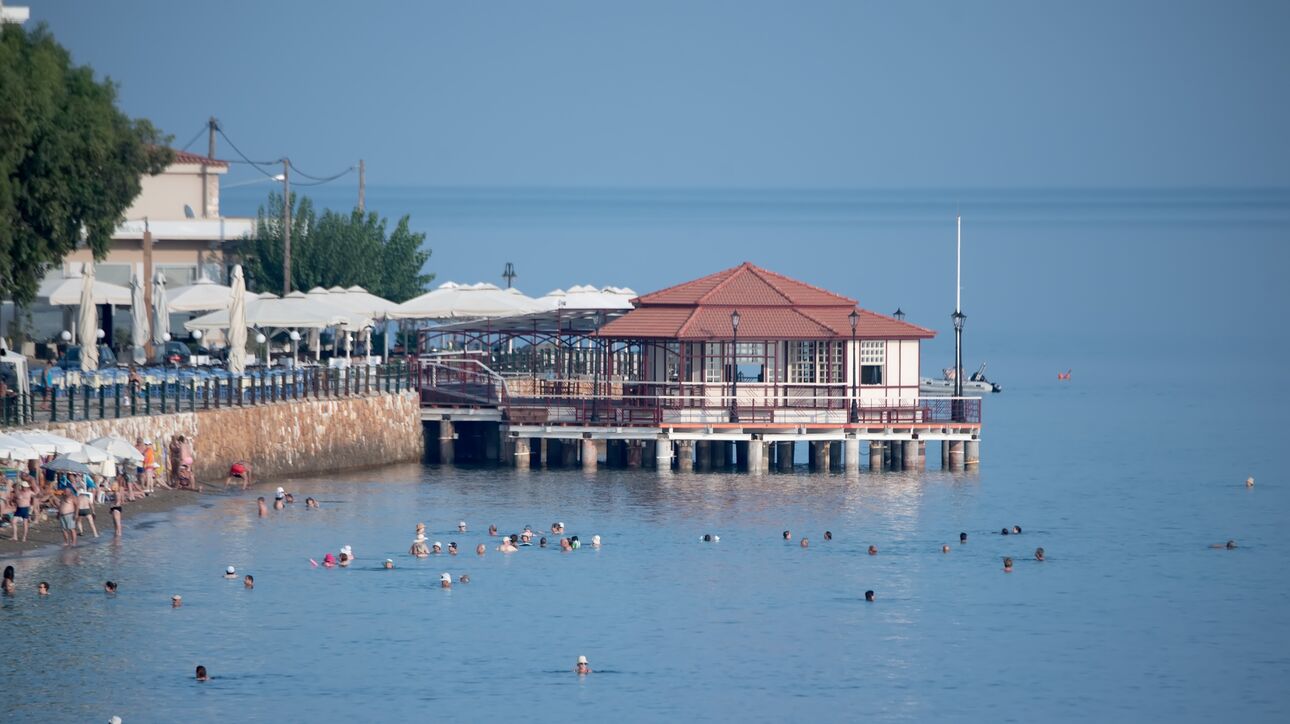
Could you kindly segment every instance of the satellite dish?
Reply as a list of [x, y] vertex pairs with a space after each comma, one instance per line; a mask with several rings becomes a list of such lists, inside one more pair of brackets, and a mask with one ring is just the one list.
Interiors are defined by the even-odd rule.
[[186, 218], [191, 219], [195, 219], [195, 213], [191, 206], [187, 204], [184, 204], [184, 213]]

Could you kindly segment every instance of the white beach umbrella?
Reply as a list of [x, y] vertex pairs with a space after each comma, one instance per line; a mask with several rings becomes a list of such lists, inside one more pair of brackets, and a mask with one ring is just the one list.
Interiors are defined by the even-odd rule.
[[64, 454], [75, 452], [81, 448], [83, 444], [69, 438], [42, 430], [13, 431], [10, 436], [28, 444], [42, 455]]
[[[45, 282], [39, 287], [38, 296], [47, 299], [52, 306], [78, 306], [82, 295], [83, 275], [80, 271]], [[94, 280], [92, 284], [92, 297], [97, 304], [110, 304], [116, 306], [129, 306], [131, 302], [130, 288], [101, 281]]]
[[486, 283], [463, 285], [447, 282], [434, 290], [403, 303], [395, 310], [389, 313], [389, 317], [395, 319], [473, 319], [502, 317], [539, 311], [543, 308], [536, 301], [513, 289], [504, 290], [492, 284]]
[[131, 280], [131, 341], [133, 348], [132, 358], [136, 364], [143, 364], [147, 361], [146, 348], [148, 336], [148, 320], [144, 286], [139, 274], [134, 269]]
[[40, 454], [31, 444], [19, 438], [10, 435], [0, 434], [0, 459], [21, 460], [29, 460], [39, 458]]
[[386, 318], [390, 313], [398, 309], [399, 305], [368, 292], [361, 286], [355, 285], [337, 292], [338, 287], [328, 290], [317, 287], [310, 290], [307, 295], [310, 299], [315, 299], [330, 305], [374, 320]]
[[615, 287], [605, 287], [601, 289], [588, 285], [575, 285], [566, 291], [557, 289], [536, 300], [546, 310], [553, 310], [560, 307], [563, 301], [563, 309], [582, 310], [626, 311], [633, 308], [629, 300], [635, 296], [625, 294]]
[[[309, 297], [298, 291], [281, 298], [254, 298], [243, 304], [243, 327], [268, 328], [323, 328], [338, 325], [353, 329], [360, 329], [371, 320], [366, 317], [351, 313]], [[189, 330], [223, 329], [231, 327], [229, 311], [216, 311], [184, 323], [185, 328]]]
[[66, 454], [67, 457], [78, 462], [89, 464], [95, 464], [108, 461], [112, 456], [106, 451], [94, 446], [86, 444], [81, 444], [77, 449]]
[[94, 272], [92, 265], [87, 264], [82, 276], [82, 290], [78, 323], [79, 327], [80, 355], [80, 367], [83, 372], [91, 372], [98, 369], [97, 309], [93, 295]]
[[163, 344], [170, 332], [170, 325], [165, 277], [159, 269], [155, 274], [153, 283], [152, 334], [152, 340], [154, 344], [159, 345]]
[[232, 288], [202, 277], [198, 279], [192, 284], [168, 290], [168, 308], [171, 313], [200, 312], [227, 309], [232, 293]]
[[105, 452], [113, 458], [142, 462], [144, 457], [135, 446], [127, 440], [117, 435], [108, 435], [91, 440], [88, 444]]
[[247, 340], [245, 282], [241, 265], [234, 266], [232, 281], [230, 300], [226, 313], [229, 349], [228, 354], [228, 372], [241, 375], [245, 370], [245, 348]]

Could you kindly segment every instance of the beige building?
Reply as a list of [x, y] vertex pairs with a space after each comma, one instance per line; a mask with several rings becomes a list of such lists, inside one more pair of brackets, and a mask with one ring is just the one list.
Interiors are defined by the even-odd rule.
[[[220, 180], [228, 171], [228, 162], [176, 150], [174, 162], [159, 175], [142, 177], [142, 191], [125, 214], [125, 219], [114, 234], [106, 258], [94, 264], [96, 277], [100, 280], [128, 288], [133, 273], [150, 280], [156, 270], [165, 276], [168, 289], [193, 283], [200, 276], [221, 282], [227, 282], [228, 270], [226, 256], [238, 240], [252, 231], [254, 222], [251, 218], [222, 216], [220, 209]], [[48, 305], [47, 300], [39, 299], [31, 308], [32, 320], [30, 331], [35, 340], [50, 340], [67, 327], [70, 310]], [[67, 257], [61, 266], [50, 270], [46, 276], [44, 287], [60, 277], [78, 275], [84, 264], [93, 262], [91, 251], [82, 247]], [[129, 309], [117, 309], [109, 325], [121, 330], [129, 327]], [[13, 320], [12, 305], [6, 304], [4, 322]]]

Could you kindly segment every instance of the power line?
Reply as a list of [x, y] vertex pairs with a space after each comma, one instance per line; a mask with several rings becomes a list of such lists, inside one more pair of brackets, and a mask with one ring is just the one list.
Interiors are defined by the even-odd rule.
[[181, 147], [181, 151], [186, 151], [200, 138], [203, 133], [207, 132], [208, 128], [204, 125], [192, 138], [188, 143]]
[[257, 162], [252, 160], [238, 148], [236, 144], [227, 136], [221, 126], [217, 126], [216, 130], [220, 135], [246, 163], [252, 166], [262, 174], [271, 179], [277, 180], [274, 174], [271, 174], [259, 167], [263, 165], [271, 165], [276, 162]]
[[[302, 171], [295, 166], [292, 162], [288, 161], [290, 168], [301, 176], [319, 183], [325, 183], [339, 178], [353, 171], [355, 167], [351, 166], [329, 177], [321, 177], [313, 176]], [[314, 185], [301, 183], [300, 185]]]

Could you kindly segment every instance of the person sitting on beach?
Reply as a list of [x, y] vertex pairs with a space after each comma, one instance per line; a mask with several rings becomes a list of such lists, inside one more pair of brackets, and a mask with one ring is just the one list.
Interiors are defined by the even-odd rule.
[[64, 540], [64, 545], [73, 547], [77, 544], [76, 521], [76, 500], [72, 491], [66, 490], [59, 501], [58, 508], [59, 521]]
[[584, 675], [592, 673], [592, 669], [590, 668], [586, 655], [579, 655], [575, 668], [575, 672], [580, 675]]
[[205, 682], [209, 680], [209, 677], [205, 666], [197, 665], [195, 672], [195, 680], [201, 682]]
[[1233, 540], [1229, 540], [1225, 543], [1210, 544], [1210, 548], [1217, 549], [1224, 549], [1224, 548], [1229, 550], [1237, 548], [1237, 543]]
[[266, 500], [263, 496], [259, 496], [257, 500], [258, 508], [258, 513], [259, 517], [267, 517], [268, 511]]
[[1045, 553], [1044, 548], [1040, 547], [1035, 550], [1035, 559], [1040, 562], [1043, 562], [1045, 559]]
[[307, 497], [305, 503], [306, 501], [306, 509], [315, 509], [319, 508], [318, 502], [312, 497]]
[[440, 587], [446, 589], [450, 589], [452, 586], [452, 578], [450, 574], [446, 572], [441, 574], [440, 581]]
[[241, 490], [246, 490], [251, 481], [250, 465], [248, 461], [240, 460], [232, 463], [227, 477], [225, 483], [226, 488], [230, 486], [235, 480], [241, 483]]
[[414, 540], [409, 550], [409, 554], [418, 557], [427, 557], [429, 554], [429, 549], [426, 543], [427, 540], [423, 533], [419, 532], [417, 536]]

